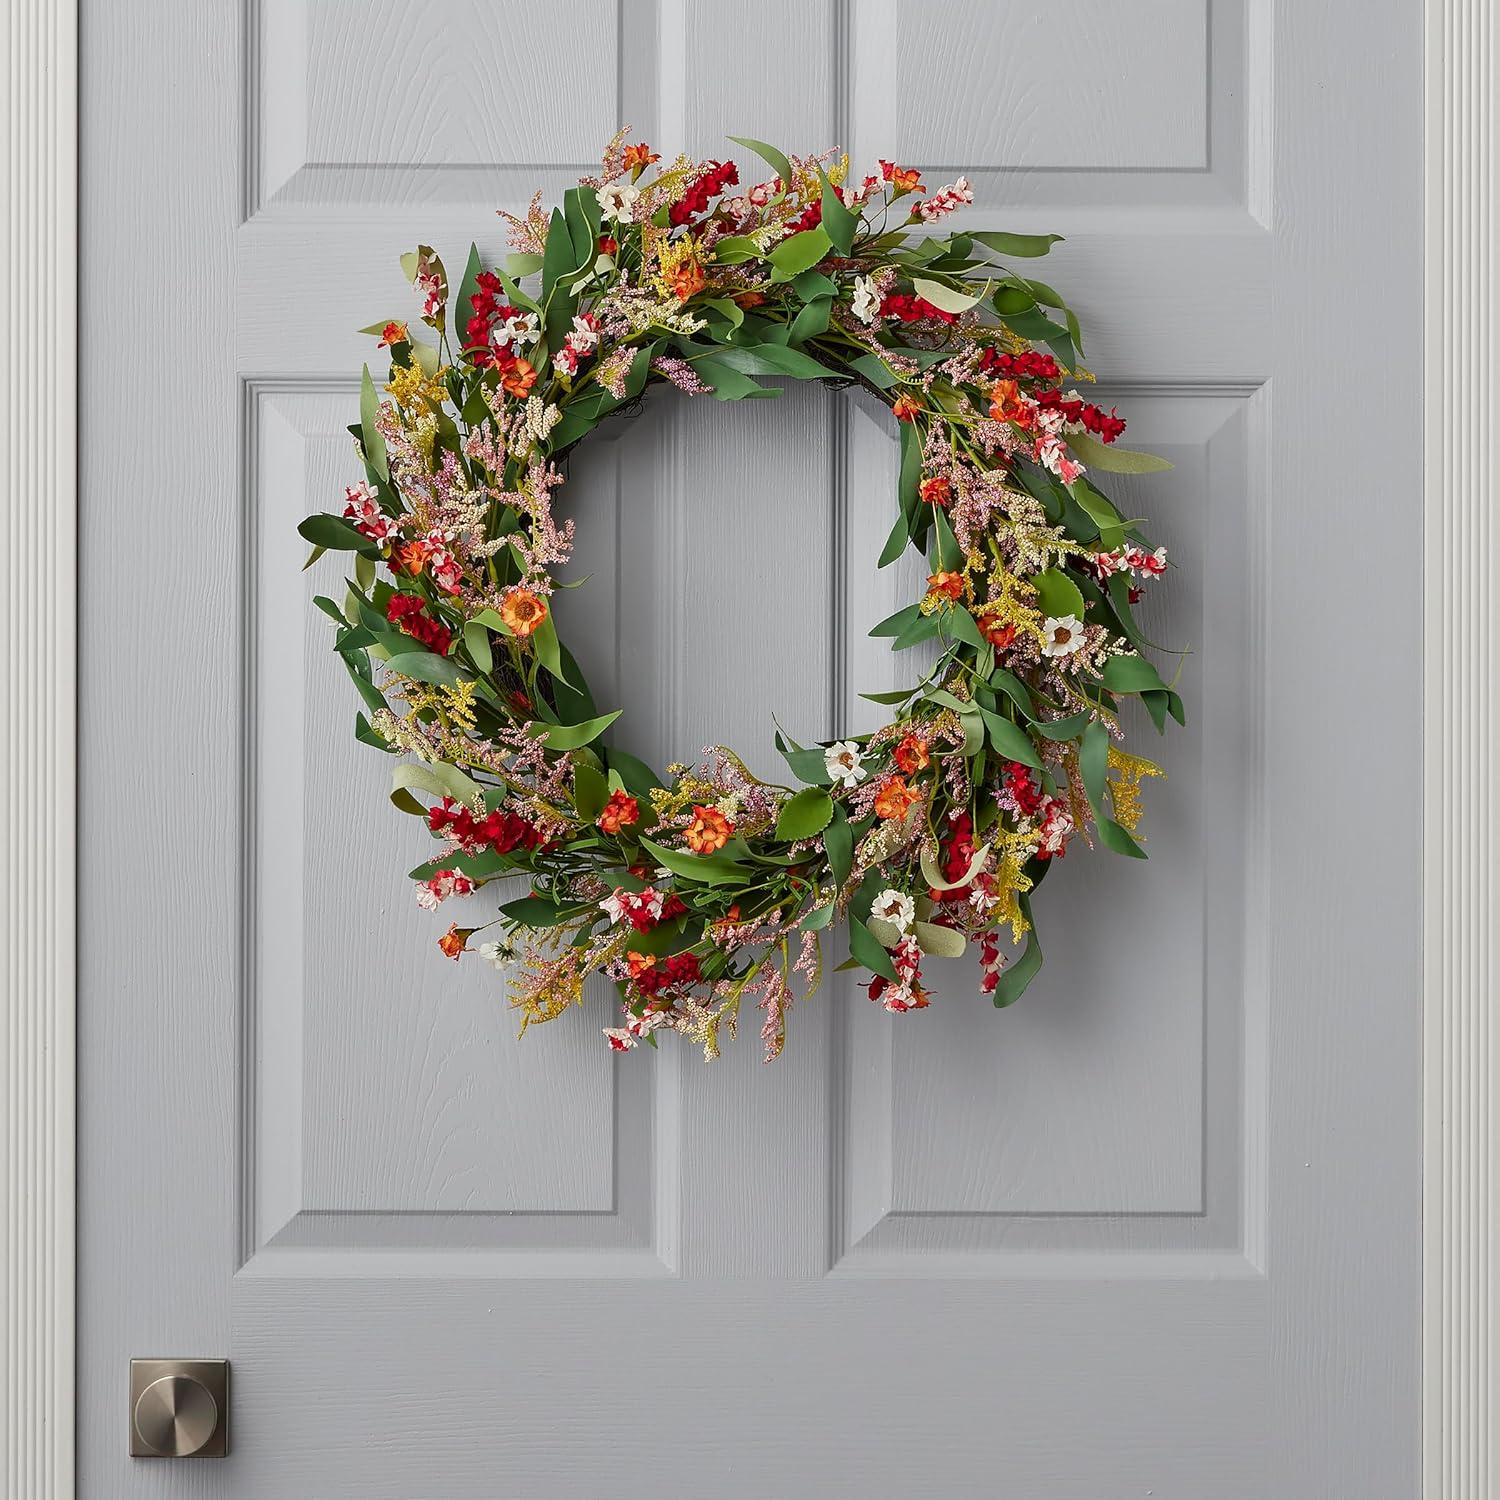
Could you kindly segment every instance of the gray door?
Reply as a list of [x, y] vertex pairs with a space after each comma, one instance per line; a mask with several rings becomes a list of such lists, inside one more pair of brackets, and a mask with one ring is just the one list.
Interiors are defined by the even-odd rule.
[[[153, 0], [84, 0], [80, 1493], [87, 1497], [1010, 1496], [1051, 1500], [1409, 1497], [1417, 1494], [1420, 5], [1414, 0], [1008, 0], [713, 0]], [[707, 1068], [684, 1045], [613, 1060], [600, 1044], [601, 1007], [517, 1039], [493, 974], [442, 960], [404, 877], [426, 838], [384, 804], [386, 765], [350, 737], [355, 704], [314, 611], [293, 524], [348, 483], [363, 325], [410, 310], [397, 256], [416, 244], [501, 249], [494, 208], [561, 194], [624, 120], [662, 149], [725, 154], [727, 132], [900, 159], [976, 185], [970, 225], [1066, 234], [1047, 273], [1079, 306], [1101, 386], [1175, 470], [1127, 490], [1180, 562], [1151, 633], [1194, 646], [1183, 681], [1192, 727], [1167, 740], [1145, 867], [1078, 850], [1040, 898], [1049, 963], [1019, 1007], [999, 1015], [956, 973], [921, 1016], [893, 1017], [838, 983], [793, 1013], [785, 1056], [765, 1067], [752, 1034]], [[729, 408], [668, 397], [580, 455], [566, 497], [583, 533], [569, 629], [602, 696], [630, 693], [632, 745], [660, 765], [722, 739], [768, 766], [772, 713], [805, 739], [863, 727], [892, 660], [863, 630], [909, 596], [910, 580], [875, 572], [896, 470], [890, 425], [861, 398], [794, 388], [780, 401]], [[126, 1361], [161, 1354], [232, 1358], [234, 1453], [225, 1463], [126, 1458]], [[732, 565], [713, 586], [679, 563], [710, 551]]]

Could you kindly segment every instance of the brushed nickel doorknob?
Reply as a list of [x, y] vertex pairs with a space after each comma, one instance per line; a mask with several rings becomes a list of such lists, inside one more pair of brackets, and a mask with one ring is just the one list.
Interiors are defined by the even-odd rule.
[[188, 1376], [170, 1375], [154, 1380], [141, 1394], [135, 1405], [135, 1428], [147, 1445], [164, 1456], [185, 1457], [199, 1451], [212, 1436], [218, 1422], [218, 1406], [203, 1383]]
[[180, 1458], [222, 1456], [228, 1452], [228, 1366], [226, 1361], [132, 1360], [131, 1365], [131, 1456]]

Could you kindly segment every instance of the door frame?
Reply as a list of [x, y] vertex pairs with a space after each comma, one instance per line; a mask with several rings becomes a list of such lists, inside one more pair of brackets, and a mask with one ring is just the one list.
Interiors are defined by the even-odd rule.
[[[1487, 792], [1500, 720], [1500, 613], [1489, 610], [1492, 500], [1500, 491], [1500, 446], [1487, 431], [1500, 376], [1500, 142], [1500, 25], [1485, 0], [1426, 0], [1424, 643], [1424, 1138], [1423, 1495], [1426, 1500], [1481, 1500], [1500, 1481], [1500, 1405], [1487, 1399], [1500, 1384], [1500, 1328], [1490, 1319], [1491, 1291], [1500, 1296], [1500, 1239], [1490, 1243], [1500, 1204], [1500, 1029], [1490, 1026], [1490, 1004], [1500, 987], [1500, 941], [1492, 940], [1493, 892], [1500, 889], [1500, 813]], [[0, 121], [0, 172], [10, 204], [0, 266], [6, 304], [0, 398], [8, 435], [0, 458], [3, 573], [11, 652], [0, 674], [0, 739], [10, 758], [9, 787], [0, 802], [6, 1026], [0, 1032], [5, 1103], [0, 1108], [0, 1167], [5, 1211], [3, 1329], [10, 1357], [0, 1366], [0, 1400], [7, 1500], [71, 1500], [74, 1495], [76, 866], [78, 97], [76, 0], [11, 0], [0, 55], [12, 107]]]

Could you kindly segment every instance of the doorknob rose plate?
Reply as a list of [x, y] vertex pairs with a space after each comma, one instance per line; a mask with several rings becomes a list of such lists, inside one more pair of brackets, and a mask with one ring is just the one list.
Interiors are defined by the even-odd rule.
[[225, 1457], [229, 1450], [229, 1363], [223, 1360], [133, 1359], [130, 1366], [130, 1455], [134, 1457]]

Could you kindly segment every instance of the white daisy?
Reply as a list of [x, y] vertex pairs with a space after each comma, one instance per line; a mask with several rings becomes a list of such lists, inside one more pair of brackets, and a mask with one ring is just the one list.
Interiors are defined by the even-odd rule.
[[915, 904], [912, 896], [890, 887], [876, 897], [871, 908], [871, 915], [891, 923], [904, 933], [908, 931], [915, 919]]
[[846, 787], [853, 787], [868, 776], [868, 771], [864, 768], [862, 752], [854, 741], [836, 742], [825, 750], [825, 767], [835, 782]]
[[1079, 649], [1084, 643], [1084, 626], [1074, 615], [1063, 617], [1049, 617], [1044, 620], [1043, 626], [1044, 642], [1042, 648], [1044, 655], [1053, 658], [1069, 655]]
[[480, 957], [498, 970], [506, 969], [513, 957], [513, 951], [508, 943], [493, 941], [481, 944], [476, 950]]
[[873, 324], [878, 317], [881, 300], [875, 289], [872, 277], [862, 276], [856, 279], [851, 308], [852, 314], [866, 324]]
[[602, 216], [606, 219], [630, 222], [633, 216], [634, 206], [639, 194], [634, 186], [627, 184], [610, 184], [595, 190]]

